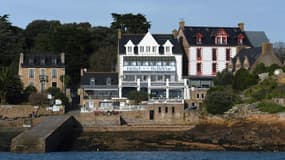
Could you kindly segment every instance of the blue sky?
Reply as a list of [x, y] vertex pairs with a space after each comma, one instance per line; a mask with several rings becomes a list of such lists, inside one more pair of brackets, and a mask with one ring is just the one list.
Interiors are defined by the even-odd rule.
[[143, 13], [152, 24], [150, 32], [155, 33], [171, 33], [172, 29], [178, 28], [178, 22], [182, 19], [185, 21], [186, 25], [203, 26], [235, 26], [240, 22], [244, 22], [246, 30], [265, 31], [271, 42], [284, 41], [285, 43], [285, 20], [285, 0], [274, 0], [274, 2], [267, 0], [139, 0], [66, 0], [1, 0], [0, 5], [0, 15], [6, 14], [10, 14], [10, 20], [13, 24], [22, 28], [25, 28], [27, 24], [36, 19], [59, 20], [63, 23], [78, 22], [89, 22], [95, 26], [109, 26], [112, 21], [111, 13]]

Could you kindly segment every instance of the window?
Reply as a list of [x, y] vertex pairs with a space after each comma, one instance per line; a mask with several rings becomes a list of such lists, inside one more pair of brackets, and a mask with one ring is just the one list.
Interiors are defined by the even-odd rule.
[[124, 61], [124, 66], [129, 66], [129, 62], [128, 61]]
[[161, 113], [161, 107], [159, 107], [158, 110], [159, 113]]
[[40, 75], [47, 75], [45, 73], [45, 69], [41, 69]]
[[165, 113], [168, 113], [168, 107], [165, 107]]
[[143, 75], [143, 76], [142, 80], [145, 81], [149, 80], [148, 79], [148, 76], [147, 75]]
[[197, 74], [201, 74], [201, 63], [197, 63]]
[[143, 66], [148, 66], [149, 64], [149, 62], [148, 61], [144, 61], [143, 64]]
[[155, 53], [156, 51], [156, 46], [153, 46], [152, 48], [152, 52]]
[[243, 45], [243, 39], [245, 38], [243, 34], [239, 34], [237, 38], [238, 44], [239, 45]]
[[230, 54], [231, 56], [231, 51], [228, 47], [226, 50], [226, 61], [230, 61], [230, 56], [231, 58]]
[[199, 94], [196, 95], [197, 99], [199, 99]]
[[90, 81], [90, 85], [94, 86], [95, 84], [95, 78], [91, 78]]
[[29, 69], [29, 78], [34, 78], [34, 69]]
[[158, 75], [157, 78], [158, 81], [162, 81], [163, 80], [163, 76], [162, 75]]
[[110, 86], [111, 84], [111, 78], [110, 77], [106, 79], [106, 85]]
[[52, 69], [52, 78], [57, 78], [57, 70], [56, 69]]
[[201, 98], [204, 99], [204, 94], [201, 94]]
[[216, 74], [217, 69], [215, 68], [217, 67], [215, 62], [214, 64], [213, 62], [212, 67], [212, 74]]
[[151, 75], [151, 81], [156, 81], [156, 76], [155, 75]]
[[168, 53], [170, 53], [170, 46], [166, 46], [165, 48], [165, 52]]
[[127, 50], [128, 53], [132, 53], [132, 48], [133, 47], [129, 46], [128, 45]]
[[40, 64], [43, 65], [45, 64], [45, 59], [43, 58], [40, 60]]
[[142, 46], [140, 46], [140, 52], [144, 52], [144, 47]]
[[217, 60], [217, 50], [218, 49], [214, 48], [212, 50], [212, 60], [215, 61]]
[[57, 83], [56, 82], [52, 82], [52, 87], [57, 87]]
[[32, 80], [29, 84], [29, 86], [34, 86], [34, 82]]
[[202, 44], [202, 40], [203, 36], [201, 33], [198, 33], [196, 36], [196, 44]]
[[156, 64], [157, 66], [161, 66], [162, 64], [162, 62], [161, 61], [157, 61]]
[[174, 115], [175, 111], [175, 107], [172, 107], [172, 112]]
[[201, 53], [201, 48], [197, 48], [197, 60], [202, 60]]
[[131, 64], [131, 66], [136, 66], [136, 61], [132, 61]]
[[136, 64], [137, 62], [137, 66], [141, 66], [142, 65], [141, 61], [137, 61]]
[[55, 64], [53, 65], [57, 64], [57, 59], [55, 58], [52, 59], [52, 64]]
[[150, 51], [150, 46], [147, 46], [146, 48], [146, 52], [149, 53]]
[[33, 58], [29, 58], [28, 62], [29, 64], [33, 64], [34, 60]]

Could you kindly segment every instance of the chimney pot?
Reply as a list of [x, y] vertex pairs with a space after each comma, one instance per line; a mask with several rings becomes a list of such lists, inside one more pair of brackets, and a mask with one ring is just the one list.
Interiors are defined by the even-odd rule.
[[185, 26], [185, 21], [183, 20], [182, 19], [179, 23], [179, 26], [183, 31]]
[[245, 27], [245, 24], [243, 22], [239, 22], [241, 23], [238, 23], [238, 27], [239, 27], [241, 31], [244, 31]]
[[178, 34], [176, 29], [175, 28], [172, 32], [173, 36], [176, 38]]

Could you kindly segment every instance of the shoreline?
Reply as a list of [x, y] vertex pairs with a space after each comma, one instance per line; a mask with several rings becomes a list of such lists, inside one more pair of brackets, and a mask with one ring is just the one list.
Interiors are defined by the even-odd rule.
[[[108, 151], [191, 151], [193, 150], [208, 151], [285, 151], [285, 119], [274, 115], [259, 115], [236, 119], [226, 119], [214, 117], [207, 117], [195, 125], [142, 125], [130, 126], [126, 125], [120, 126], [116, 126], [83, 128], [83, 132], [67, 150], [59, 150], [62, 151]], [[10, 142], [11, 139], [25, 129], [22, 128], [9, 127], [0, 127], [0, 152], [9, 152]]]

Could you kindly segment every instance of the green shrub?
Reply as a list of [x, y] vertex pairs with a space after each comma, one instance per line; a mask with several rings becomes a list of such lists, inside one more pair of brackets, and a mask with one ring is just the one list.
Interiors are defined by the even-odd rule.
[[285, 112], [285, 107], [275, 103], [266, 102], [263, 102], [259, 103], [257, 107], [260, 111], [270, 113], [272, 113]]
[[239, 91], [245, 90], [245, 89], [249, 88], [249, 87], [254, 85], [257, 84], [258, 80], [258, 77], [257, 76], [252, 74], [247, 70], [243, 68], [239, 70], [238, 70], [235, 75], [234, 77], [232, 86], [234, 90]]
[[207, 93], [207, 95], [203, 105], [204, 105], [208, 113], [215, 114], [222, 114], [231, 108], [232, 108], [232, 106], [240, 101], [240, 99], [235, 95], [231, 92], [227, 91], [217, 90], [218, 91], [213, 91], [209, 93]]

